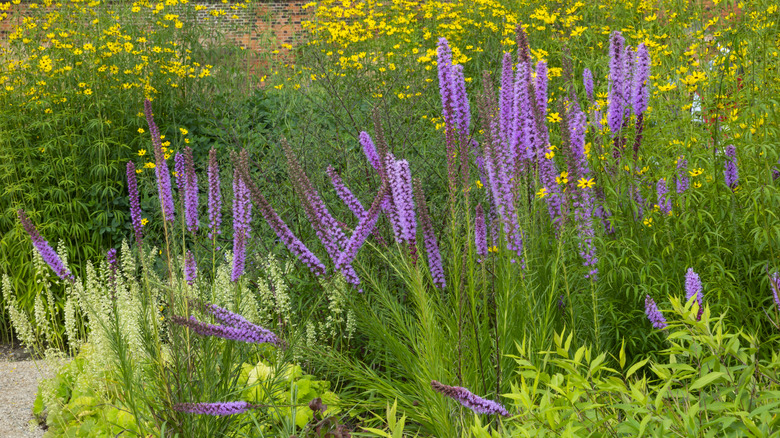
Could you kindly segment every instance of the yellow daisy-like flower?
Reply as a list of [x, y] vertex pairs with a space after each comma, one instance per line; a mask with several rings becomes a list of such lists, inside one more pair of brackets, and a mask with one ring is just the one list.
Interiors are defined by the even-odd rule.
[[85, 95], [90, 95], [92, 94], [92, 90], [90, 89], [85, 89], [84, 92]]
[[143, 172], [143, 169], [142, 168], [138, 168], [137, 170], [136, 168], [136, 173], [139, 174]]
[[476, 180], [475, 185], [478, 187], [476, 188], [482, 189], [483, 187], [483, 185], [481, 181], [480, 180]]
[[146, 218], [143, 218], [141, 221], [141, 225], [144, 226], [150, 221]]
[[649, 218], [644, 219], [643, 224], [648, 227], [652, 227], [653, 221], [653, 220], [651, 217]]
[[491, 253], [497, 253], [498, 251], [497, 245], [496, 247], [495, 245], [490, 247], [489, 246], [488, 251]]
[[142, 128], [138, 128], [137, 132], [141, 134], [145, 132], [146, 131]]
[[185, 128], [179, 128], [180, 131], [182, 135], [186, 135], [188, 134], [188, 130]]
[[581, 188], [589, 188], [594, 187], [595, 183], [594, 179], [588, 179], [582, 178], [578, 180], [578, 187]]
[[536, 194], [537, 199], [541, 199], [548, 195], [549, 194], [546, 187], [542, 187]]
[[151, 169], [156, 167], [156, 164], [152, 162], [148, 162], [144, 164], [145, 169], [146, 168], [150, 168]]
[[146, 154], [146, 150], [144, 149], [140, 149], [138, 152], [138, 156], [144, 156]]

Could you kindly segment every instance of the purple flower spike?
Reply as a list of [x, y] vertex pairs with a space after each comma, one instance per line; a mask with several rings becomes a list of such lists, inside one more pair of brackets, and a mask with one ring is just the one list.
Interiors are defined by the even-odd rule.
[[508, 52], [504, 54], [502, 66], [501, 87], [499, 95], [499, 112], [500, 116], [499, 120], [500, 138], [505, 144], [509, 144], [512, 135], [512, 131], [514, 115], [514, 75], [512, 67], [512, 55]]
[[727, 186], [733, 190], [736, 188], [739, 183], [739, 177], [737, 165], [736, 154], [736, 149], [734, 145], [730, 145], [726, 147], [725, 152], [727, 159], [724, 166], [724, 170], [725, 182]]
[[469, 103], [465, 85], [465, 79], [462, 65], [454, 65], [452, 69], [452, 74], [454, 97], [456, 123], [460, 136], [464, 137], [469, 134], [470, 116], [470, 105]]
[[686, 274], [685, 288], [686, 294], [686, 300], [691, 300], [694, 296], [699, 306], [699, 310], [697, 316], [697, 320], [700, 320], [703, 313], [703, 309], [702, 284], [699, 275], [690, 268], [689, 268]]
[[653, 327], [657, 329], [664, 329], [667, 327], [667, 323], [663, 315], [657, 307], [657, 306], [653, 299], [648, 295], [646, 295], [645, 306], [645, 312]]
[[591, 70], [586, 67], [583, 72], [583, 82], [588, 99], [591, 103], [594, 102], [594, 85], [593, 76]]
[[362, 216], [359, 223], [346, 243], [345, 248], [341, 253], [335, 264], [337, 268], [348, 265], [353, 261], [356, 256], [358, 251], [376, 224], [383, 201], [386, 197], [387, 187], [383, 185], [376, 196], [369, 210], [365, 211]]
[[665, 178], [662, 178], [658, 181], [656, 189], [657, 191], [658, 204], [660, 211], [663, 215], [670, 215], [672, 207], [671, 199], [667, 197], [668, 190]]
[[236, 282], [244, 272], [246, 252], [246, 244], [249, 238], [250, 233], [251, 211], [252, 206], [249, 192], [237, 168], [234, 172], [233, 191], [234, 191], [233, 214], [234, 237], [233, 254], [233, 267], [231, 277], [231, 281]]
[[622, 127], [623, 121], [624, 108], [626, 99], [624, 92], [625, 63], [623, 58], [625, 57], [625, 41], [621, 33], [616, 31], [612, 33], [610, 40], [610, 80], [608, 112], [608, 125], [614, 137]]
[[347, 206], [356, 217], [361, 218], [366, 209], [363, 206], [353, 193], [347, 188], [345, 184], [334, 168], [332, 166], [328, 166], [326, 171], [331, 179], [332, 184], [338, 196]]
[[359, 135], [359, 140], [364, 152], [369, 162], [374, 169], [378, 171], [380, 170], [381, 161], [374, 144], [370, 136], [367, 132], [363, 131]]
[[133, 226], [136, 242], [140, 249], [142, 241], [142, 216], [138, 191], [135, 167], [134, 163], [128, 160], [126, 173], [128, 182], [128, 187], [131, 221]]
[[681, 194], [685, 193], [688, 189], [690, 184], [690, 180], [688, 175], [687, 164], [687, 160], [683, 159], [678, 159], [677, 165], [676, 188], [677, 193]]
[[76, 281], [71, 272], [64, 264], [59, 256], [49, 244], [38, 232], [36, 228], [28, 218], [23, 210], [19, 209], [17, 212], [19, 219], [23, 227], [30, 237], [35, 248], [42, 258], [51, 268], [59, 278], [70, 281], [72, 283]]
[[247, 402], [240, 401], [238, 402], [227, 402], [205, 403], [183, 403], [175, 404], [172, 408], [176, 411], [185, 413], [216, 416], [224, 416], [243, 413], [258, 407]]
[[476, 413], [482, 414], [493, 415], [509, 416], [508, 412], [500, 403], [482, 398], [472, 393], [467, 389], [462, 387], [445, 385], [435, 380], [431, 380], [431, 386], [435, 391], [455, 400]]
[[162, 146], [159, 130], [154, 121], [152, 111], [151, 102], [147, 99], [144, 103], [144, 111], [151, 135], [154, 148], [155, 160], [155, 169], [158, 186], [158, 193], [165, 221], [173, 222], [175, 210], [171, 188], [170, 173]]
[[258, 330], [250, 327], [242, 328], [210, 324], [199, 321], [193, 316], [186, 318], [175, 315], [170, 318], [175, 323], [189, 329], [203, 336], [213, 336], [229, 340], [233, 340], [242, 342], [259, 344], [266, 343], [281, 345], [281, 341], [276, 335], [266, 329]]
[[476, 252], [478, 257], [477, 262], [482, 263], [486, 258], [488, 253], [487, 238], [487, 232], [484, 213], [481, 204], [478, 204], [475, 212], [476, 217], [475, 220], [475, 242]]
[[393, 158], [388, 158], [388, 171], [391, 187], [392, 198], [398, 214], [400, 235], [398, 237], [399, 242], [405, 242], [413, 246], [416, 241], [416, 219], [414, 209], [411, 174], [408, 161], [404, 160], [399, 160], [389, 161]]
[[193, 253], [188, 249], [185, 256], [185, 261], [184, 272], [185, 280], [188, 285], [192, 286], [197, 278], [197, 267], [195, 259]]
[[219, 169], [216, 156], [216, 150], [212, 147], [209, 152], [208, 177], [208, 206], [210, 225], [209, 239], [213, 239], [217, 234], [221, 234], [220, 225], [221, 227], [221, 213], [222, 203], [220, 182], [219, 173]]
[[441, 254], [434, 231], [432, 222], [429, 214], [421, 184], [420, 179], [415, 179], [415, 188], [414, 192], [419, 211], [426, 252], [428, 259], [429, 270], [434, 283], [438, 288], [443, 289], [446, 287], [446, 283]]
[[548, 78], [548, 72], [547, 63], [544, 61], [539, 61], [536, 65], [536, 71], [535, 94], [537, 102], [536, 103], [540, 115], [544, 116], [547, 111], [547, 100]]
[[639, 115], [644, 113], [647, 108], [649, 97], [649, 82], [651, 59], [647, 48], [644, 44], [640, 44], [637, 49], [637, 56], [635, 69], [633, 77], [632, 92], [632, 104], [635, 114]]
[[187, 146], [184, 150], [183, 158], [184, 166], [184, 198], [185, 220], [188, 230], [192, 233], [198, 232], [198, 183], [197, 174], [195, 173], [193, 156], [191, 147]]

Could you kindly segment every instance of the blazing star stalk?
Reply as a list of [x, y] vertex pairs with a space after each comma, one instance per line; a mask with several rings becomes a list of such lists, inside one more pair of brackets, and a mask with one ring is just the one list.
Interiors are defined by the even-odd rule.
[[702, 284], [699, 275], [690, 268], [689, 268], [686, 274], [685, 288], [686, 294], [686, 300], [691, 300], [694, 296], [699, 306], [699, 310], [697, 316], [697, 320], [700, 320], [703, 313], [703, 309]]
[[509, 416], [508, 412], [502, 405], [497, 402], [480, 397], [472, 393], [467, 389], [462, 387], [445, 385], [435, 380], [431, 380], [431, 386], [433, 390], [457, 401], [464, 406], [479, 414]]
[[249, 160], [247, 150], [242, 150], [240, 155], [233, 157], [242, 180], [249, 190], [252, 199], [271, 228], [273, 229], [277, 236], [298, 259], [309, 267], [310, 270], [317, 275], [324, 275], [326, 270], [322, 263], [294, 234], [278, 215], [273, 208], [254, 183], [249, 178]]
[[194, 162], [192, 150], [189, 146], [185, 146], [183, 157], [184, 165], [184, 184], [185, 188], [184, 195], [184, 200], [185, 220], [188, 230], [192, 233], [198, 232], [198, 179], [194, 167]]
[[165, 221], [172, 222], [174, 219], [174, 214], [175, 210], [171, 188], [170, 174], [164, 152], [162, 150], [162, 145], [159, 130], [154, 121], [152, 111], [151, 102], [147, 98], [144, 102], [144, 111], [152, 139], [155, 157], [155, 170], [158, 186], [158, 193]]
[[499, 93], [499, 133], [501, 141], [505, 144], [511, 144], [513, 123], [515, 116], [514, 111], [515, 107], [514, 98], [514, 74], [512, 64], [512, 55], [506, 51], [503, 58], [501, 82], [501, 89]]
[[637, 47], [636, 56], [636, 62], [632, 86], [632, 100], [631, 104], [636, 115], [638, 116], [643, 114], [647, 108], [649, 97], [649, 81], [651, 61], [650, 55], [646, 46], [642, 43]]
[[658, 201], [658, 205], [661, 213], [664, 215], [670, 215], [672, 207], [671, 199], [667, 197], [668, 190], [665, 178], [660, 178], [658, 182], [656, 188]]
[[379, 190], [372, 204], [368, 210], [363, 213], [359, 222], [346, 244], [344, 250], [336, 263], [337, 268], [343, 266], [350, 264], [356, 256], [358, 251], [366, 239], [373, 229], [377, 221], [382, 204], [387, 195], [388, 189], [384, 184]]
[[126, 172], [127, 178], [131, 221], [133, 226], [136, 243], [140, 249], [142, 241], [142, 215], [137, 185], [136, 172], [134, 163], [132, 161], [128, 161], [126, 168]]
[[361, 203], [353, 193], [347, 188], [345, 184], [334, 168], [332, 166], [328, 166], [326, 171], [331, 179], [332, 184], [336, 192], [339, 197], [356, 217], [360, 218], [366, 210]]
[[240, 278], [244, 271], [246, 254], [246, 244], [249, 238], [252, 206], [249, 192], [243, 179], [237, 168], [234, 172], [233, 189], [234, 194], [233, 209], [233, 225], [234, 229], [233, 256], [233, 267], [231, 277], [231, 281], [236, 282]]
[[586, 94], [590, 103], [594, 103], [594, 85], [593, 76], [591, 70], [586, 67], [583, 72], [583, 83], [585, 88]]
[[214, 239], [216, 235], [221, 234], [220, 225], [221, 227], [221, 214], [222, 202], [220, 182], [219, 169], [217, 161], [216, 150], [212, 147], [209, 152], [209, 162], [207, 171], [208, 177], [208, 206], [210, 225], [209, 239]]
[[75, 278], [59, 256], [49, 244], [38, 232], [23, 210], [19, 209], [17, 212], [19, 219], [23, 227], [30, 237], [33, 245], [44, 261], [46, 262], [59, 278], [70, 281], [71, 283], [75, 283]]
[[610, 84], [608, 100], [608, 125], [614, 138], [621, 129], [623, 124], [624, 106], [626, 102], [624, 82], [625, 72], [625, 63], [624, 59], [625, 53], [625, 41], [621, 33], [616, 31], [611, 34], [610, 41]]
[[238, 401], [236, 402], [195, 403], [178, 403], [173, 406], [173, 410], [180, 412], [194, 414], [216, 416], [225, 416], [229, 415], [240, 414], [259, 407], [258, 405], [253, 405], [247, 402]]
[[464, 73], [462, 65], [454, 65], [452, 68], [452, 78], [453, 84], [456, 124], [461, 138], [465, 138], [469, 133], [470, 117], [470, 106], [466, 90]]
[[388, 163], [387, 167], [393, 203], [395, 205], [399, 221], [399, 232], [397, 239], [399, 243], [407, 243], [411, 246], [414, 246], [416, 242], [416, 229], [417, 223], [415, 215], [411, 174], [408, 161], [404, 160], [393, 160], [392, 155], [388, 155]]
[[363, 151], [372, 167], [379, 172], [381, 167], [381, 160], [377, 152], [377, 150], [370, 136], [367, 132], [363, 131], [359, 133], [359, 141], [362, 147]]
[[[598, 260], [593, 242], [594, 234], [593, 222], [594, 210], [594, 189], [589, 185], [577, 186], [572, 192], [573, 204], [575, 211], [575, 219], [577, 224], [579, 253], [583, 260], [583, 265], [590, 270], [584, 277], [595, 281], [598, 271], [596, 267]], [[571, 104], [569, 108], [568, 118], [568, 131], [571, 167], [570, 172], [573, 179], [589, 181], [590, 177], [590, 170], [584, 147], [587, 121], [585, 115], [577, 105]]]
[[446, 287], [446, 283], [441, 254], [434, 231], [432, 222], [429, 214], [421, 184], [420, 179], [415, 179], [414, 184], [415, 188], [414, 193], [416, 202], [418, 207], [423, 234], [429, 269], [434, 285], [442, 290]]
[[690, 185], [690, 181], [687, 168], [688, 162], [684, 159], [678, 159], [677, 164], [677, 175], [675, 179], [676, 183], [676, 188], [677, 194], [681, 194], [685, 193], [688, 189]]
[[725, 182], [728, 187], [732, 189], [732, 192], [736, 188], [739, 183], [739, 177], [737, 165], [736, 154], [736, 149], [734, 145], [728, 145], [725, 150], [725, 154], [727, 158], [724, 166], [724, 170]]
[[193, 316], [186, 318], [177, 315], [173, 315], [170, 320], [178, 325], [188, 328], [198, 334], [204, 336], [210, 336], [242, 342], [259, 344], [268, 343], [276, 345], [282, 345], [281, 340], [268, 330], [260, 330], [245, 328], [238, 328], [234, 327], [210, 324], [199, 321]]
[[185, 255], [185, 259], [184, 272], [185, 280], [189, 286], [193, 285], [197, 277], [197, 267], [194, 254], [188, 249]]
[[667, 323], [663, 315], [657, 307], [657, 306], [653, 299], [648, 295], [646, 295], [645, 306], [645, 312], [647, 316], [653, 327], [657, 329], [664, 329], [667, 327]]

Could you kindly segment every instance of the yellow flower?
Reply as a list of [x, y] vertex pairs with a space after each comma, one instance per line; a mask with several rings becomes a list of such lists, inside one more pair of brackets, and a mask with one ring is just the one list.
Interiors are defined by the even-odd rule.
[[146, 131], [142, 128], [138, 128], [137, 132], [141, 134], [145, 132]]
[[85, 89], [84, 92], [85, 95], [90, 95], [92, 94], [92, 90], [90, 89]]
[[644, 219], [643, 224], [648, 227], [652, 227], [653, 220], [651, 217], [649, 218]]
[[497, 245], [496, 247], [495, 245], [490, 247], [489, 246], [488, 251], [491, 253], [497, 253], [498, 251]]
[[541, 199], [548, 195], [549, 194], [546, 187], [542, 187], [536, 194], [537, 199]]
[[138, 152], [138, 156], [144, 156], [146, 154], [146, 150], [144, 149], [140, 149]]
[[180, 131], [182, 135], [186, 135], [188, 134], [188, 130], [185, 128], [179, 128]]
[[556, 177], [556, 182], [558, 185], [567, 184], [568, 182], [568, 172], [567, 172], [563, 171], [565, 172], [561, 172], [560, 176]]
[[144, 166], [145, 168], [149, 168], [151, 169], [156, 167], [156, 164], [152, 162], [146, 162]]
[[578, 187], [581, 188], [589, 188], [594, 187], [595, 183], [594, 179], [588, 179], [582, 178], [578, 180]]
[[141, 221], [141, 225], [144, 226], [150, 221], [146, 218], [143, 218]]
[[143, 172], [143, 168], [138, 168], [137, 170], [136, 168], [136, 173], [139, 174]]
[[693, 183], [693, 187], [696, 188], [700, 188], [702, 185], [702, 183], [698, 181], [697, 181]]
[[549, 151], [545, 154], [545, 158], [549, 159], [547, 160], [552, 160], [554, 158], [555, 154], [553, 151]]
[[476, 188], [482, 189], [483, 187], [483, 185], [481, 181], [480, 180], [476, 180], [475, 185], [478, 187]]

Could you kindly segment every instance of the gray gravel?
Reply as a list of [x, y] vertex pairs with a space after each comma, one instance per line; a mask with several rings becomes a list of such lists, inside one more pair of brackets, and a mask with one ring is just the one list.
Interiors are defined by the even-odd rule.
[[51, 377], [51, 372], [43, 360], [33, 361], [25, 351], [7, 346], [0, 346], [0, 389], [0, 437], [7, 438], [41, 438], [44, 433], [32, 415], [32, 407], [36, 396], [38, 383], [44, 378]]

